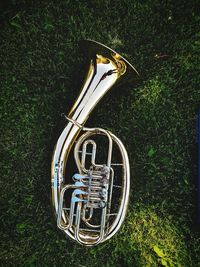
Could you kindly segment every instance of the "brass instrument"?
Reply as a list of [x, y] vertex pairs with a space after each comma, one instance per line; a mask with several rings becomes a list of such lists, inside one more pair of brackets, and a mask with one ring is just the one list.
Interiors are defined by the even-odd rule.
[[[129, 73], [133, 74], [138, 71], [125, 59], [113, 50], [98, 42], [90, 40], [84, 40], [83, 47], [87, 52], [91, 54], [89, 69], [87, 76], [81, 91], [74, 105], [66, 118], [68, 123], [61, 134], [58, 140], [53, 154], [51, 171], [52, 193], [52, 200], [57, 220], [57, 226], [70, 237], [83, 245], [88, 246], [96, 245], [105, 241], [112, 237], [119, 229], [124, 219], [128, 204], [130, 185], [130, 173], [128, 156], [125, 148], [121, 141], [111, 132], [100, 128], [86, 128], [84, 125], [90, 114], [93, 109], [108, 90], [119, 80], [120, 80]], [[75, 166], [70, 166], [71, 162], [70, 158], [74, 150]], [[97, 154], [102, 153], [103, 157]], [[74, 173], [70, 170], [75, 169]]]

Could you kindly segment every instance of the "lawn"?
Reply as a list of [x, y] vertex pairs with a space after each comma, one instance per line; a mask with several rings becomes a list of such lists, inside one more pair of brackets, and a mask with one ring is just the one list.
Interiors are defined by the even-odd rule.
[[[45, 266], [72, 266], [116, 267], [120, 266], [151, 267], [157, 266], [180, 267], [200, 266], [200, 228], [197, 222], [197, 112], [200, 105], [200, 26], [199, 1], [120, 0], [112, 1], [95, 0], [91, 1], [47, 0], [42, 1], [10, 0], [0, 5], [0, 64], [0, 152], [1, 200], [0, 266], [13, 266], [40, 267]], [[52, 151], [58, 137], [66, 123], [59, 114], [68, 112], [77, 96], [86, 70], [83, 57], [78, 45], [80, 40], [88, 38], [101, 42], [123, 54], [135, 67], [141, 75], [136, 82], [120, 90], [114, 88], [95, 109], [87, 123], [88, 127], [101, 127], [110, 130], [123, 141], [128, 151], [131, 168], [131, 194], [127, 216], [122, 228], [111, 240], [93, 248], [85, 248], [67, 239], [57, 227], [51, 204], [50, 170]]]

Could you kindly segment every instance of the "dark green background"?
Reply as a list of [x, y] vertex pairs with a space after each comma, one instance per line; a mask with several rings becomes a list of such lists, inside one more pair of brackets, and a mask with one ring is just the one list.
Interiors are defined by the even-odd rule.
[[[197, 219], [197, 111], [200, 105], [199, 72], [200, 31], [199, 27], [200, 17], [198, 1], [141, 1], [137, 0], [115, 1], [24, 1], [1, 1], [0, 30], [0, 84], [0, 139], [1, 210], [0, 261], [1, 266], [159, 266], [200, 266], [200, 234]], [[138, 81], [130, 86], [114, 90], [106, 95], [89, 120], [87, 126], [99, 126], [110, 130], [122, 140], [127, 148], [130, 157], [131, 171], [131, 197], [127, 217], [119, 233], [108, 242], [93, 248], [84, 248], [67, 239], [57, 228], [50, 201], [50, 166], [53, 147], [65, 123], [60, 117], [61, 112], [68, 112], [78, 94], [85, 72], [84, 59], [78, 46], [79, 41], [85, 38], [90, 38], [101, 42], [122, 53], [136, 68], [140, 73]]]

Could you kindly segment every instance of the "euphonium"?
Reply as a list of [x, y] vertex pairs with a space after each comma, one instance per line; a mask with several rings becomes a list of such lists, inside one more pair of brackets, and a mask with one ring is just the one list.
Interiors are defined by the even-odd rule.
[[[105, 241], [112, 237], [119, 229], [124, 219], [128, 204], [130, 185], [130, 180], [129, 159], [125, 148], [121, 141], [111, 132], [100, 128], [86, 128], [84, 125], [90, 114], [93, 109], [104, 95], [117, 81], [122, 79], [130, 71], [138, 73], [133, 66], [120, 55], [113, 50], [100, 43], [90, 40], [85, 40], [83, 44], [86, 51], [90, 52], [91, 56], [89, 70], [85, 81], [81, 91], [74, 105], [66, 118], [68, 123], [61, 134], [58, 140], [53, 154], [51, 171], [52, 193], [52, 200], [57, 219], [57, 226], [70, 237], [83, 245], [90, 246], [96, 245]], [[71, 163], [73, 150], [76, 167]]]

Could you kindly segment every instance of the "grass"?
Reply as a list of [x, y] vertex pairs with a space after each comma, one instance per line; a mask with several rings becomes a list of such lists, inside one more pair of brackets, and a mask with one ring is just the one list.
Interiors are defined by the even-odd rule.
[[[0, 262], [1, 266], [126, 266], [195, 266], [200, 266], [200, 236], [199, 227], [196, 223], [197, 200], [197, 143], [197, 110], [200, 105], [199, 73], [200, 69], [199, 58], [200, 42], [198, 1], [111, 1], [41, 1], [24, 1], [9, 1], [6, 5], [2, 5], [1, 22], [1, 51], [0, 56], [1, 68], [0, 113], [1, 127], [0, 131], [1, 179], [1, 225]], [[69, 110], [77, 96], [84, 74], [84, 60], [78, 47], [78, 42], [84, 38], [90, 38], [101, 42], [123, 53], [141, 74], [137, 84], [110, 92], [98, 106], [87, 123], [88, 126], [100, 126], [113, 132], [124, 142], [130, 156], [131, 172], [131, 198], [127, 217], [120, 232], [108, 242], [93, 248], [84, 248], [65, 238], [57, 228], [50, 201], [50, 164], [53, 147], [64, 125], [60, 114]], [[108, 112], [113, 115], [107, 117]]]

